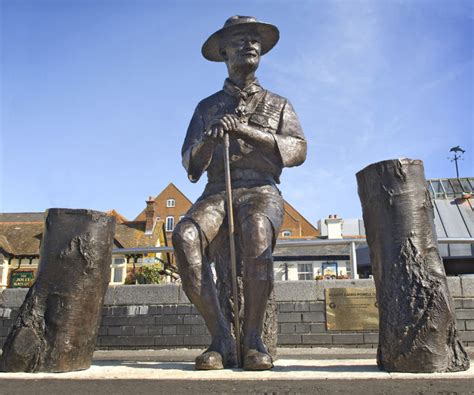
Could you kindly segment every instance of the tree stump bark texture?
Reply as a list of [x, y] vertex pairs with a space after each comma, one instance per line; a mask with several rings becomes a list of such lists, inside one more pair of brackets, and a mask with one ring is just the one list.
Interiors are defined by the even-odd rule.
[[2, 371], [15, 372], [65, 372], [90, 368], [96, 342], [104, 298], [110, 279], [110, 269], [115, 223], [115, 219], [103, 213], [89, 210], [48, 209], [40, 251], [40, 260], [37, 279], [30, 289], [20, 310], [19, 315], [4, 345], [0, 365]]
[[360, 197], [375, 282], [380, 321], [377, 363], [381, 369], [391, 372], [444, 372], [465, 370], [469, 368], [469, 358], [457, 334], [454, 308], [448, 287], [442, 259], [439, 253], [434, 224], [434, 213], [424, 174], [423, 164], [420, 160], [398, 159], [375, 163], [357, 173], [358, 191]]

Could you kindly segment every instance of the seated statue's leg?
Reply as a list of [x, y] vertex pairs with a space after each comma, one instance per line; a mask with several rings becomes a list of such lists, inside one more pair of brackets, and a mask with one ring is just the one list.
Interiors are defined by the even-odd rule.
[[265, 370], [273, 367], [272, 358], [268, 353], [262, 339], [263, 322], [268, 299], [273, 287], [273, 270], [272, 243], [274, 235], [271, 221], [263, 214], [253, 214], [245, 219], [240, 225], [243, 256], [244, 273], [243, 273], [245, 305], [244, 310], [244, 322], [243, 329], [244, 335], [243, 348], [243, 368], [249, 370]]
[[236, 360], [235, 342], [231, 334], [230, 328], [221, 311], [210, 265], [204, 257], [204, 251], [205, 245], [200, 233], [193, 221], [183, 219], [176, 227], [173, 233], [173, 242], [176, 260], [184, 290], [189, 299], [196, 307], [203, 317], [212, 338], [211, 346], [196, 359], [196, 369], [208, 370], [213, 369], [221, 369], [225, 367], [235, 367]]

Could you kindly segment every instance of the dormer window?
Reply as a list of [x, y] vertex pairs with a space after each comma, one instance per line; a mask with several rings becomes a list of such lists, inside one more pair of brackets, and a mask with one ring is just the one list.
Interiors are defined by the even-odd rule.
[[290, 237], [292, 236], [292, 232], [289, 230], [286, 230], [282, 231], [282, 236], [285, 237]]
[[166, 203], [166, 207], [175, 207], [175, 199], [167, 199]]

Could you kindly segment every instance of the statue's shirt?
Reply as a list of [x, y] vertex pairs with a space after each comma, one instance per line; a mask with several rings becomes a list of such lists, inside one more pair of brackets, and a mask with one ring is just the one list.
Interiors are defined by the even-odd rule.
[[298, 119], [290, 102], [286, 99], [262, 88], [256, 79], [247, 89], [241, 90], [227, 79], [222, 90], [201, 101], [198, 105], [191, 120], [182, 149], [183, 163], [192, 182], [198, 181], [203, 172], [207, 170], [209, 184], [220, 184], [224, 182], [224, 168], [223, 147], [222, 143], [217, 144], [206, 168], [197, 168], [193, 162], [193, 148], [202, 141], [205, 131], [209, 128], [213, 121], [227, 114], [237, 114], [246, 119], [249, 125], [273, 136], [276, 142], [274, 150], [265, 149], [254, 143], [230, 136], [230, 164], [233, 184], [245, 184], [246, 182], [259, 181], [278, 183], [282, 168], [300, 165], [306, 159], [306, 141]]

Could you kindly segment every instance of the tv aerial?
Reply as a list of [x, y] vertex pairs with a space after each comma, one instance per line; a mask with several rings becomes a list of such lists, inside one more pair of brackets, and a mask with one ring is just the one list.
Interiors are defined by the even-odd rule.
[[452, 163], [453, 161], [455, 162], [456, 172], [456, 177], [459, 178], [459, 171], [458, 164], [458, 160], [463, 160], [462, 156], [465, 152], [465, 150], [464, 150], [458, 145], [459, 146], [452, 147], [449, 152], [453, 152], [453, 157], [448, 157], [448, 158]]

